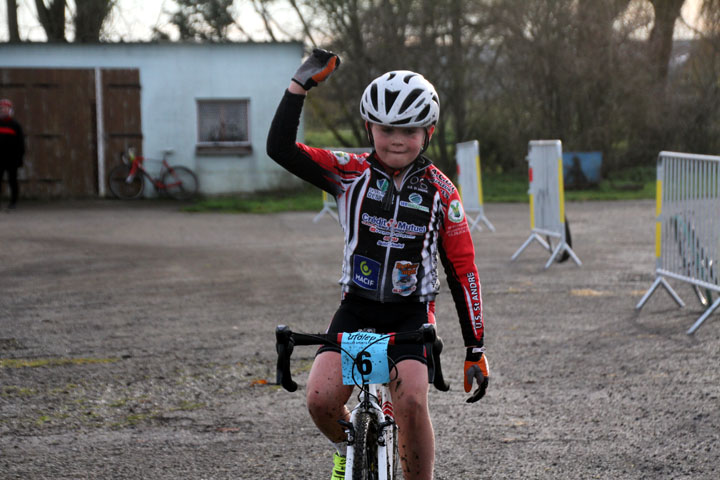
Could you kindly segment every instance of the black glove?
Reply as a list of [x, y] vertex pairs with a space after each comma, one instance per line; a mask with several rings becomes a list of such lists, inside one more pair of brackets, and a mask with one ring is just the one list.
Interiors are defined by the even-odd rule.
[[322, 49], [314, 49], [312, 54], [300, 67], [296, 72], [292, 79], [306, 90], [308, 90], [317, 85], [328, 77], [340, 66], [341, 60], [336, 54]]
[[468, 403], [473, 403], [481, 399], [485, 394], [489, 381], [489, 367], [487, 358], [484, 352], [473, 352], [474, 348], [467, 348], [466, 358], [464, 364], [464, 388], [466, 393], [471, 391], [473, 380], [477, 381], [478, 387], [470, 398], [465, 401]]

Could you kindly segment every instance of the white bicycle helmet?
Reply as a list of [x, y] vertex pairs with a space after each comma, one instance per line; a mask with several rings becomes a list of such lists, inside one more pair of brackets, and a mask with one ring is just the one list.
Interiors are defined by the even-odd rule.
[[428, 127], [435, 124], [439, 117], [439, 99], [436, 91], [432, 84], [421, 75], [411, 71], [399, 70], [385, 73], [371, 82], [366, 88], [361, 98], [360, 107], [361, 116], [365, 121], [386, 126], [411, 127]]

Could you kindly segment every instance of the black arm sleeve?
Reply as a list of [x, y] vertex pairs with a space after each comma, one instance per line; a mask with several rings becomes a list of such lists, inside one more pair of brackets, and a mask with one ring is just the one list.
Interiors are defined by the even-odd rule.
[[338, 191], [337, 183], [331, 179], [336, 176], [315, 162], [307, 151], [299, 147], [296, 143], [296, 138], [305, 96], [291, 93], [286, 90], [273, 119], [267, 139], [267, 153], [274, 161], [290, 172], [302, 179], [333, 195], [337, 195]]
[[283, 166], [287, 168], [286, 164], [294, 163], [290, 160], [301, 153], [295, 143], [305, 96], [301, 95], [293, 94], [286, 90], [273, 118], [267, 140], [267, 153], [274, 160]]

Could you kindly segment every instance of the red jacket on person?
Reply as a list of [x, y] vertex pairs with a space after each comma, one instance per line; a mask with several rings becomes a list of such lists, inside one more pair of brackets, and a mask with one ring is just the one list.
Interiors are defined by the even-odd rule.
[[9, 116], [5, 118], [0, 118], [0, 165], [9, 168], [18, 168], [22, 166], [23, 162], [23, 158], [25, 151], [25, 146], [23, 130], [18, 122]]

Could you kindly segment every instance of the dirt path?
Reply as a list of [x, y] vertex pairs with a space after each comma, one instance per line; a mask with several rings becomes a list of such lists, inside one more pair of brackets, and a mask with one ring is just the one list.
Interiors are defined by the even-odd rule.
[[[182, 214], [173, 203], [93, 201], [22, 205], [17, 211], [0, 215], [0, 479], [326, 479], [331, 468], [328, 444], [312, 427], [304, 409], [304, 391], [290, 394], [268, 383], [274, 380], [274, 326], [286, 322], [298, 330], [322, 330], [337, 306], [341, 245], [340, 228], [328, 217], [313, 225], [313, 213], [265, 215]], [[654, 203], [645, 202], [573, 203], [567, 206], [575, 248], [584, 266], [567, 263], [542, 270], [549, 255], [534, 243], [513, 263], [509, 259], [529, 235], [527, 205], [487, 205], [487, 214], [498, 231], [474, 233], [486, 313], [488, 350], [493, 376], [488, 396], [479, 405], [466, 405], [460, 382], [461, 355], [459, 327], [446, 289], [438, 302], [440, 332], [445, 341], [444, 367], [453, 387], [450, 393], [430, 392], [437, 439], [436, 479], [719, 479], [720, 437], [720, 318], [715, 313], [693, 337], [684, 333], [701, 313], [687, 286], [676, 285], [689, 307], [679, 310], [664, 292], [657, 292], [639, 315], [633, 308], [653, 279]], [[302, 386], [313, 355], [298, 349], [293, 367]]]

